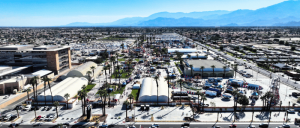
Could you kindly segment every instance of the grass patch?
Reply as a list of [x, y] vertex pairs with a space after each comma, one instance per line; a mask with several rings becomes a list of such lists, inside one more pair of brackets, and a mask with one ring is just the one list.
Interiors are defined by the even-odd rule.
[[116, 94], [122, 94], [124, 92], [125, 88], [125, 86], [123, 87], [120, 88], [122, 89], [114, 91], [110, 93], [110, 96], [114, 96]]
[[137, 100], [137, 98], [139, 90], [137, 89], [133, 89], [131, 93], [134, 97], [135, 100]]
[[125, 58], [121, 58], [119, 59], [117, 60], [119, 61], [125, 61]]
[[[121, 75], [121, 78], [129, 78], [132, 71], [128, 72], [122, 70], [122, 69], [120, 71], [122, 75]], [[119, 74], [118, 70], [116, 69], [112, 75], [111, 78], [119, 78], [118, 75]], [[128, 73], [130, 74], [128, 75]], [[116, 74], [117, 74], [117, 75]], [[117, 77], [116, 77], [117, 76]]]
[[135, 61], [139, 62], [139, 59], [135, 59]]
[[183, 74], [180, 68], [177, 64], [176, 62], [175, 64], [177, 68], [181, 75], [182, 74]]
[[[84, 90], [88, 92], [96, 85], [94, 84], [90, 84], [89, 86], [88, 84]], [[78, 99], [79, 100], [81, 100], [80, 96]], [[77, 96], [78, 95], [74, 96], [77, 97]]]

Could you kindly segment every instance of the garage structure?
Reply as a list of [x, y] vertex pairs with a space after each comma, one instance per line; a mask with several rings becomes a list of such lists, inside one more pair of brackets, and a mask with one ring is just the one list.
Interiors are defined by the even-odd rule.
[[[71, 103], [70, 105], [70, 101], [72, 101], [72, 97], [74, 97], [81, 88], [83, 85], [87, 85], [89, 80], [84, 77], [77, 77], [73, 78], [69, 77], [59, 83], [51, 88], [54, 102], [57, 101], [61, 103], [59, 104], [66, 104], [67, 100], [64, 96], [64, 95], [68, 93], [70, 95], [69, 100], [69, 107], [73, 108]], [[39, 103], [40, 104], [45, 104], [45, 100], [46, 100], [46, 104], [51, 105], [52, 105], [52, 99], [50, 90], [49, 89], [45, 91], [45, 95], [44, 92], [37, 96], [37, 100]]]
[[153, 103], [157, 103], [157, 89], [158, 87], [158, 102], [162, 102], [164, 103], [168, 102], [168, 98], [170, 102], [171, 100], [170, 98], [171, 94], [169, 94], [169, 98], [168, 95], [168, 85], [166, 81], [165, 81], [163, 77], [159, 77], [158, 81], [157, 81], [159, 86], [157, 87], [157, 85], [155, 79], [151, 78], [144, 78], [142, 82], [142, 84], [140, 90], [138, 101], [139, 102]]

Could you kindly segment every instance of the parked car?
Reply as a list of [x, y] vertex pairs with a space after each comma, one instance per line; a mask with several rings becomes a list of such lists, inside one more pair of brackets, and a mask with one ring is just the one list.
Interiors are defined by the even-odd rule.
[[27, 111], [31, 110], [31, 105], [26, 105], [24, 109], [22, 110]]
[[286, 111], [289, 113], [295, 113], [295, 110], [294, 109], [290, 109]]
[[7, 114], [4, 119], [5, 120], [10, 120], [12, 116], [12, 114]]
[[46, 119], [46, 116], [40, 116], [42, 117], [38, 120], [42, 121]]
[[13, 109], [16, 110], [22, 110], [23, 108], [23, 106], [22, 105], [18, 105]]
[[288, 124], [283, 124], [282, 127], [285, 128], [290, 128], [290, 125]]
[[228, 128], [234, 128], [238, 127], [234, 124], [232, 124], [228, 126], [230, 127]]
[[8, 95], [4, 95], [6, 96], [2, 99], [8, 99], [10, 97]]
[[260, 126], [258, 127], [267, 128], [268, 128], [269, 124], [267, 123], [262, 123], [258, 125]]

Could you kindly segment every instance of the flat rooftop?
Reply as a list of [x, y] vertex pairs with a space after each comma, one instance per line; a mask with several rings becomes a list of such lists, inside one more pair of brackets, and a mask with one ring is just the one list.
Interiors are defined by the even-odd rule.
[[224, 65], [225, 67], [225, 65], [215, 60], [187, 60], [187, 61], [189, 65], [193, 65], [193, 67], [196, 67], [194, 68], [204, 66], [206, 68], [210, 68], [213, 64], [215, 67], [216, 68], [223, 68]]
[[35, 46], [33, 45], [7, 45], [9, 46], [4, 46], [0, 47], [0, 50], [14, 50], [19, 51], [17, 50], [22, 50], [30, 48], [33, 48]]

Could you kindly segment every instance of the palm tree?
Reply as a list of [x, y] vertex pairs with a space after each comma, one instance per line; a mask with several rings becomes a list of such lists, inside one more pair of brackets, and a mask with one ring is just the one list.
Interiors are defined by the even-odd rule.
[[95, 77], [94, 70], [96, 69], [95, 66], [92, 66], [90, 67], [93, 73], [93, 77]]
[[106, 79], [106, 83], [107, 81], [107, 71], [108, 67], [106, 65], [103, 69], [105, 71]]
[[157, 76], [154, 77], [154, 78], [156, 82], [157, 86], [157, 106], [158, 104], [158, 85], [159, 87], [158, 82], [159, 77]]
[[31, 89], [27, 88], [29, 89], [26, 89], [28, 99], [29, 101], [29, 92], [31, 92]]
[[84, 110], [85, 112], [84, 108], [84, 104], [82, 100], [83, 100], [82, 95], [83, 91], [82, 93], [82, 90], [81, 90], [77, 92], [78, 98], [82, 99], [81, 100], [82, 105], [81, 103], [82, 109], [82, 114]]
[[126, 118], [124, 119], [127, 119], [128, 115], [127, 117], [127, 112], [128, 108], [127, 110], [129, 103], [130, 102], [126, 101], [124, 103], [126, 110]]
[[35, 83], [35, 89], [36, 87], [35, 91], [36, 95], [36, 99], [37, 99], [38, 93], [37, 94], [37, 89], [39, 77], [38, 76], [34, 76], [33, 78]]
[[169, 75], [166, 75], [168, 76], [164, 79], [168, 82], [168, 107], [169, 105], [169, 93], [170, 85], [169, 87], [170, 79], [171, 79]]
[[237, 65], [235, 63], [234, 67], [235, 75], [235, 79], [236, 77], [236, 73], [238, 69]]
[[178, 81], [180, 84], [180, 105], [181, 103], [181, 96], [182, 88], [182, 84], [183, 80], [181, 79], [178, 80]]
[[68, 108], [68, 99], [70, 96], [71, 95], [67, 93], [63, 96], [67, 99], [66, 105], [67, 103], [67, 110]]
[[57, 117], [58, 119], [58, 114], [57, 107], [60, 105], [58, 101], [55, 101], [54, 104], [56, 111]]
[[190, 65], [191, 71], [191, 76], [193, 77], [194, 76], [193, 73], [193, 65]]
[[225, 70], [226, 72], [227, 67], [225, 66], [223, 66], [224, 73], [224, 77], [226, 77]]
[[206, 95], [202, 95], [201, 100], [202, 98], [202, 105], [203, 103], [202, 107], [203, 112], [204, 110], [204, 101], [207, 100]]
[[212, 65], [211, 67], [213, 70], [213, 77], [214, 75], [215, 77], [214, 72], [215, 65]]
[[47, 78], [46, 77], [42, 77], [42, 81], [44, 82], [44, 98], [45, 100], [44, 103], [46, 107], [46, 95], [45, 90], [46, 92], [46, 86]]
[[88, 79], [90, 83], [91, 81], [91, 76], [89, 76], [93, 73], [91, 71], [87, 71], [86, 74], [88, 75]]
[[235, 91], [232, 91], [232, 94], [234, 98], [234, 121], [236, 116], [236, 115], [237, 101], [240, 94], [237, 90], [233, 90]]
[[83, 111], [84, 109], [83, 114], [84, 116], [85, 114], [86, 101], [87, 91], [83, 90], [82, 89], [82, 94], [81, 95], [83, 99], [84, 103], [83, 101], [84, 106], [83, 104]]
[[103, 116], [107, 115], [106, 114], [105, 108], [106, 98], [108, 94], [107, 95], [107, 91], [104, 90], [102, 94], [103, 100], [102, 99], [103, 112]]
[[108, 64], [107, 66], [109, 71], [110, 76], [111, 74], [110, 79], [110, 84], [111, 82], [111, 78], [112, 80], [111, 76], [112, 78], [111, 70], [110, 70], [112, 66]]
[[189, 60], [191, 57], [191, 55], [189, 54], [187, 56]]
[[198, 109], [200, 107], [200, 103], [199, 96], [202, 94], [198, 91], [197, 90], [196, 94], [198, 97]]
[[33, 88], [34, 100], [36, 100], [35, 89], [35, 85], [34, 87], [35, 81], [34, 83], [34, 79], [33, 77], [30, 81], [30, 85], [31, 84]]
[[201, 76], [203, 79], [203, 71], [205, 68], [206, 67], [202, 66], [200, 67], [202, 72], [202, 76]]
[[52, 92], [50, 83], [51, 79], [46, 76], [46, 79], [48, 84], [48, 88], [49, 88], [52, 100], [52, 105], [54, 102]]
[[[134, 98], [133, 94], [129, 94], [128, 97], [130, 100], [130, 105], [131, 107], [134, 99]], [[131, 109], [132, 111], [132, 106]]]

